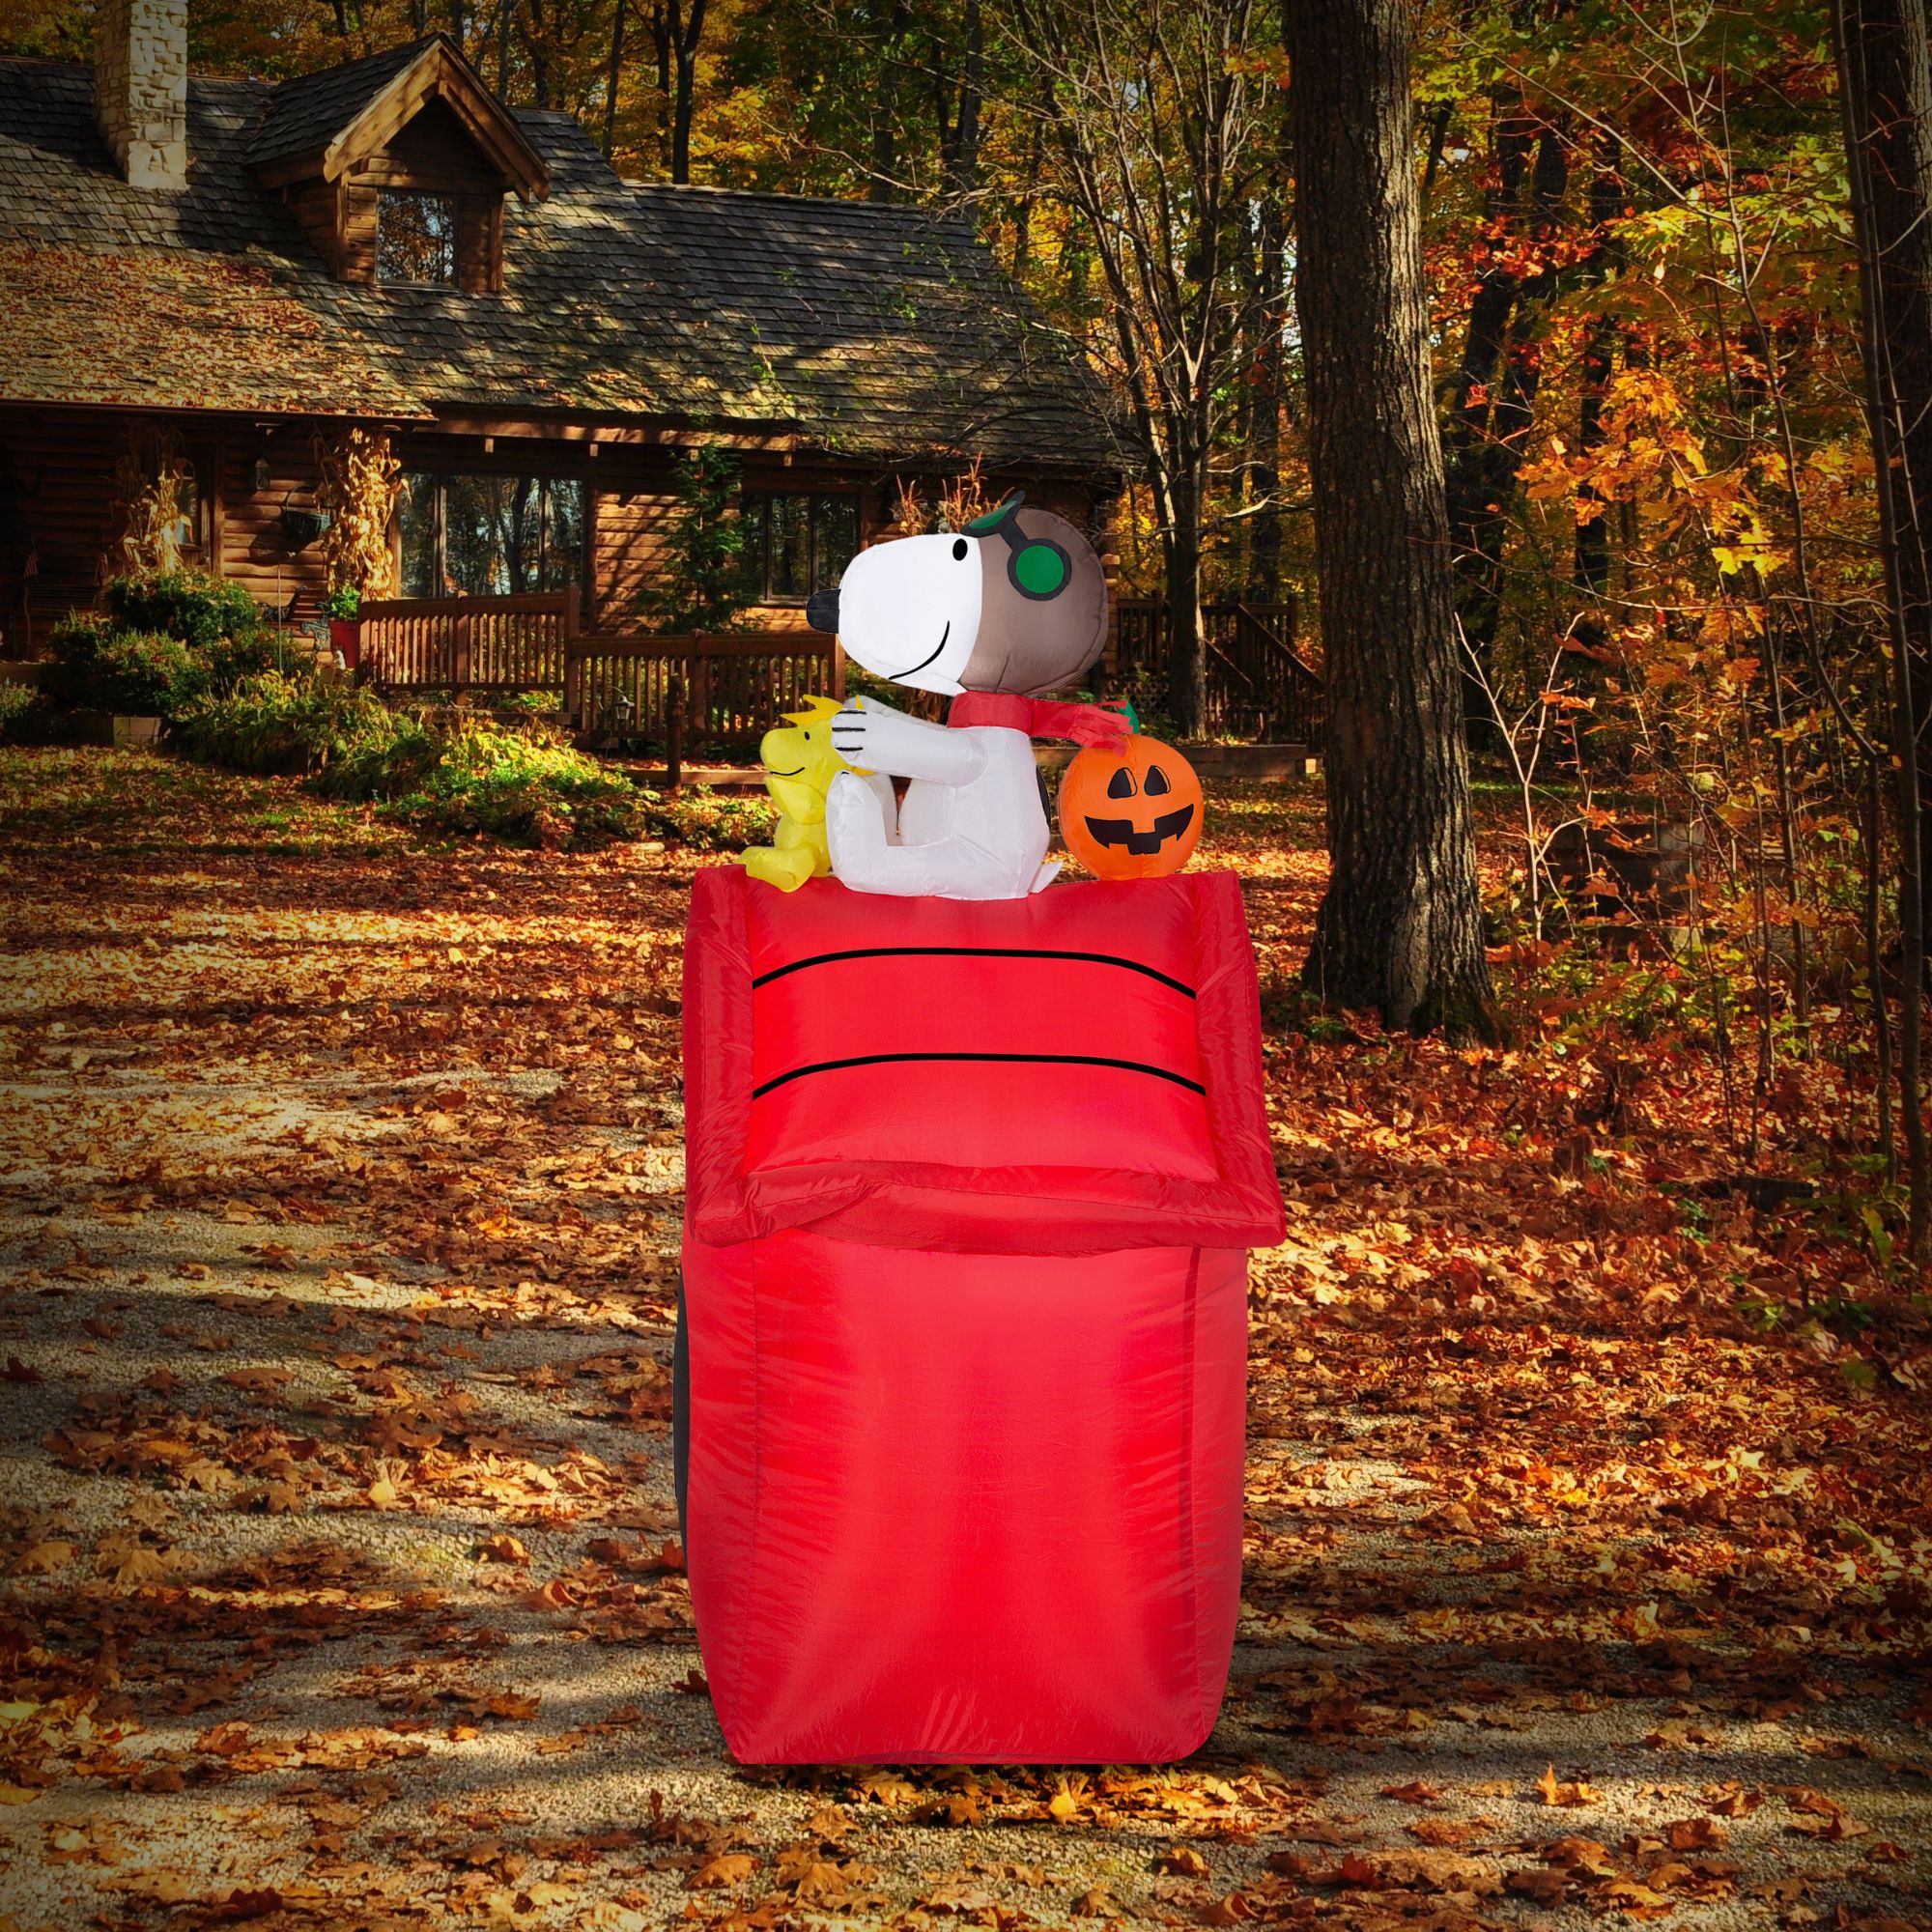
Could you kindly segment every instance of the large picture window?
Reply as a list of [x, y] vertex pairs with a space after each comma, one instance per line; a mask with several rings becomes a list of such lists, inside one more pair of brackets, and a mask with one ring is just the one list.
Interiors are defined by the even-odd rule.
[[746, 554], [752, 582], [760, 601], [769, 604], [803, 604], [815, 589], [833, 587], [858, 549], [858, 498], [848, 495], [746, 492], [742, 509], [748, 526]]
[[584, 555], [584, 484], [577, 479], [412, 472], [405, 475], [401, 511], [404, 594], [412, 597], [516, 594], [582, 586]]
[[457, 279], [456, 216], [451, 196], [420, 191], [382, 189], [377, 192], [377, 275], [379, 282], [454, 285]]

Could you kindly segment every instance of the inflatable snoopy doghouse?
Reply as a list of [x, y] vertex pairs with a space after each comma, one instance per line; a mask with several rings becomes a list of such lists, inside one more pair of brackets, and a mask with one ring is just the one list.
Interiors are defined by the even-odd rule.
[[[1031, 735], [1072, 736], [1120, 759], [1149, 790], [1157, 757], [1126, 757], [1119, 714], [1035, 699], [1091, 665], [1105, 632], [1105, 594], [1097, 560], [1070, 524], [1013, 502], [960, 535], [907, 538], [862, 554], [840, 582], [837, 625], [848, 654], [880, 676], [956, 696], [951, 724], [928, 724], [867, 700], [799, 713], [773, 778], [798, 778], [808, 731], [831, 774], [814, 804], [783, 791], [776, 858], [697, 875], [687, 939], [684, 1007], [688, 1184], [675, 1426], [689, 1575], [706, 1674], [728, 1748], [745, 1762], [1168, 1760], [1199, 1747], [1214, 1724], [1232, 1653], [1240, 1579], [1248, 1247], [1278, 1241], [1283, 1222], [1266, 1124], [1254, 961], [1237, 884], [1224, 871], [1053, 885]], [[1134, 814], [1100, 776], [1102, 845]]]

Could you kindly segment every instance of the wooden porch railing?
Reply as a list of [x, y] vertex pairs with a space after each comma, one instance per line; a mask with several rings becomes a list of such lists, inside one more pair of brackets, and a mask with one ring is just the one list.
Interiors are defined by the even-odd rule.
[[[1205, 724], [1211, 733], [1320, 747], [1323, 721], [1323, 691], [1321, 676], [1301, 659], [1294, 647], [1296, 606], [1292, 602], [1249, 604], [1234, 602], [1205, 605], [1207, 709]], [[1165, 605], [1151, 600], [1120, 600], [1116, 607], [1116, 666], [1122, 675], [1143, 668], [1164, 679], [1170, 663], [1170, 631]]]
[[667, 742], [675, 688], [681, 706], [681, 750], [688, 755], [698, 749], [750, 751], [780, 715], [814, 694], [844, 696], [844, 660], [833, 638], [818, 632], [640, 637], [592, 636], [573, 639], [568, 650], [563, 702], [566, 721], [582, 741], [607, 746], [637, 738]]
[[492, 597], [365, 601], [360, 610], [360, 656], [369, 680], [383, 688], [396, 691], [451, 690], [562, 690], [565, 680], [567, 647], [578, 632], [578, 593], [567, 590]]
[[[808, 631], [670, 636], [578, 635], [578, 595], [563, 591], [503, 597], [370, 601], [361, 608], [361, 660], [372, 682], [394, 691], [557, 691], [567, 724], [582, 740], [609, 748], [628, 740], [666, 742], [673, 679], [681, 686], [684, 749], [749, 752], [780, 714], [815, 693], [844, 696], [844, 659], [833, 637]], [[1208, 729], [1215, 734], [1320, 746], [1324, 700], [1321, 680], [1294, 650], [1294, 605], [1229, 603], [1206, 606]], [[1166, 609], [1148, 600], [1122, 600], [1117, 605], [1116, 663], [1122, 673], [1143, 668], [1163, 677], [1169, 659]], [[909, 708], [920, 708], [918, 694], [905, 694]]]

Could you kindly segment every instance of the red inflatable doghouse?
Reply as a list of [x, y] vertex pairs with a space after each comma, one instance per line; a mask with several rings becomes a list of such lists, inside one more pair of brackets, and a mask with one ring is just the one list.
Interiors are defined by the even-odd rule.
[[705, 1670], [728, 1748], [746, 1762], [1167, 1760], [1192, 1751], [1213, 1727], [1232, 1652], [1240, 1579], [1247, 1247], [1278, 1241], [1283, 1218], [1264, 1116], [1254, 962], [1236, 881], [1227, 873], [1054, 887], [1022, 900], [886, 899], [817, 879], [789, 896], [731, 867], [696, 877], [684, 968], [688, 1183], [676, 1425], [689, 1573]]

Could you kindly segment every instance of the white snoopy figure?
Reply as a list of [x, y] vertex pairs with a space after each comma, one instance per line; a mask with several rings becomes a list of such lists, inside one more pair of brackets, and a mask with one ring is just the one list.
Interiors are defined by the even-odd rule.
[[1101, 654], [1107, 628], [1106, 584], [1099, 559], [1076, 526], [1016, 495], [959, 532], [900, 539], [866, 550], [847, 566], [836, 592], [817, 592], [807, 609], [813, 627], [836, 631], [846, 653], [868, 671], [910, 688], [955, 696], [951, 723], [942, 725], [909, 716], [867, 696], [851, 700], [832, 721], [833, 743], [849, 765], [911, 781], [897, 810], [852, 773], [840, 773], [826, 794], [826, 831], [833, 874], [856, 892], [978, 900], [1022, 897], [1046, 886], [1060, 867], [1043, 863], [1049, 838], [1031, 737], [1066, 735], [1096, 744], [1125, 733], [1120, 715], [1090, 706], [1035, 704], [1034, 696], [1070, 683]]

